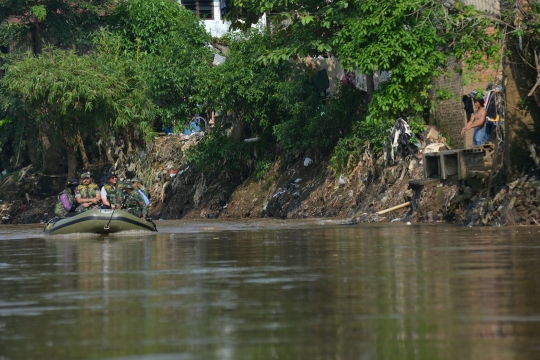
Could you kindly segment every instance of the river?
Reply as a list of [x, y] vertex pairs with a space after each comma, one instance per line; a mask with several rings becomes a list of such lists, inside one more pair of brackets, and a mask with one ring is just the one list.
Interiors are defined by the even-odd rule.
[[120, 359], [125, 360], [228, 359], [540, 359], [540, 227], [486, 228], [468, 228], [441, 224], [421, 225], [388, 224], [345, 226], [338, 221], [322, 220], [292, 221], [251, 220], [243, 221], [158, 221], [159, 234], [44, 237], [39, 226], [0, 226], [0, 360], [25, 359]]

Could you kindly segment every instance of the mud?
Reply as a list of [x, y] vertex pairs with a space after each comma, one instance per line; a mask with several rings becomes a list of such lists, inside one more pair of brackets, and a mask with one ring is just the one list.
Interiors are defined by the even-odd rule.
[[[329, 169], [328, 158], [315, 159], [309, 166], [304, 166], [304, 158], [287, 167], [278, 162], [273, 165], [264, 178], [258, 180], [253, 176], [246, 179], [240, 175], [225, 172], [205, 174], [187, 164], [183, 156], [183, 151], [197, 142], [198, 136], [188, 137], [163, 137], [156, 139], [151, 152], [121, 166], [118, 173], [142, 178], [151, 200], [150, 216], [160, 219], [238, 218], [256, 218], [267, 217], [287, 219], [322, 217], [339, 218], [350, 224], [365, 222], [453, 222], [468, 226], [485, 225], [540, 225], [540, 191], [537, 170], [495, 190], [495, 195], [486, 200], [489, 172], [462, 181], [452, 180], [437, 180], [422, 182], [422, 166], [420, 154], [390, 162], [367, 151], [354, 170], [347, 174], [335, 174]], [[5, 222], [18, 223], [34, 223], [51, 218], [56, 197], [44, 192], [43, 177], [31, 166], [0, 180], [0, 209]], [[405, 203], [411, 202], [410, 206], [381, 215], [377, 212]], [[102, 168], [104, 164], [97, 164], [95, 169]]]

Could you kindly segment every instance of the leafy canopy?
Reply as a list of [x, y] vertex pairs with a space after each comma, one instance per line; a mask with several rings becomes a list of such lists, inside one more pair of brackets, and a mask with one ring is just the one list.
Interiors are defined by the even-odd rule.
[[2, 28], [0, 32], [0, 45], [6, 45], [12, 41], [25, 42], [29, 27], [39, 27], [40, 31], [39, 36], [43, 36], [47, 42], [54, 42], [55, 46], [66, 48], [73, 45], [90, 45], [89, 33], [97, 24], [101, 23], [101, 19], [107, 15], [116, 1], [112, 0], [23, 0], [1, 0], [0, 5], [0, 21]]
[[148, 84], [150, 96], [158, 106], [158, 116], [164, 124], [173, 124], [179, 119], [184, 119], [198, 111], [198, 105], [194, 98], [199, 90], [195, 85], [198, 78], [205, 76], [211, 62], [213, 54], [209, 47], [210, 35], [206, 32], [203, 22], [178, 2], [173, 0], [130, 0], [119, 3], [109, 21], [112, 39], [109, 38], [108, 51], [115, 51], [136, 58], [139, 63], [144, 81]]
[[154, 106], [146, 95], [147, 90], [130, 61], [123, 59], [117, 59], [107, 54], [94, 54], [79, 56], [75, 52], [50, 48], [37, 58], [30, 56], [10, 66], [1, 83], [7, 93], [21, 100], [26, 111], [35, 122], [44, 121], [59, 127], [60, 131], [68, 138], [81, 129], [94, 130], [99, 127], [138, 127], [144, 130], [154, 117]]

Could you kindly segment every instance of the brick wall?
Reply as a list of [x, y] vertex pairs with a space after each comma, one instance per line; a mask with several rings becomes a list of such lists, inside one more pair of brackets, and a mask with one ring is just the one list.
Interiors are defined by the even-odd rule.
[[432, 119], [433, 124], [442, 132], [449, 142], [452, 148], [465, 148], [465, 143], [464, 138], [459, 134], [465, 123], [465, 114], [461, 100], [463, 94], [462, 77], [459, 73], [460, 65], [455, 59], [451, 59], [444, 74], [433, 80], [432, 96], [435, 96], [437, 89], [449, 90], [452, 95], [450, 99], [444, 100], [437, 100], [435, 112]]

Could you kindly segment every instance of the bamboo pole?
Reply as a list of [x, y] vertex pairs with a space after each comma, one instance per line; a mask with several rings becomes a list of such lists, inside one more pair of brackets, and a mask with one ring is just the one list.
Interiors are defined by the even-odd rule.
[[377, 212], [377, 215], [381, 215], [389, 212], [403, 208], [408, 206], [412, 203], [410, 201], [393, 207]]

